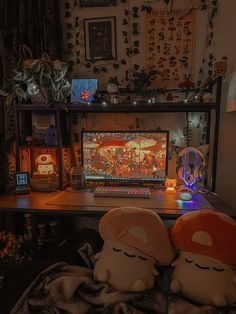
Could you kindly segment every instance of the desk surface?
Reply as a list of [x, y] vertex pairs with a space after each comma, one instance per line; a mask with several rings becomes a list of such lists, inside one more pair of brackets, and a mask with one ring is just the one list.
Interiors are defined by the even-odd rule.
[[[16, 195], [11, 193], [0, 196], [0, 211], [25, 212], [32, 212], [44, 214], [73, 214], [87, 216], [98, 216], [102, 215], [109, 210], [109, 206], [105, 205], [105, 206], [101, 204], [101, 199], [99, 205], [95, 205], [91, 206], [83, 204], [84, 205], [62, 205], [54, 204], [46, 205], [46, 203], [50, 203], [53, 198], [60, 196], [60, 192], [31, 192], [30, 194], [22, 195]], [[158, 203], [156, 207], [157, 208], [153, 208], [160, 216], [166, 219], [171, 218], [175, 218], [191, 210], [196, 210], [196, 208], [172, 207], [172, 204], [168, 209], [168, 205], [164, 208], [158, 208]], [[231, 208], [224, 202], [219, 198], [210, 194], [204, 196], [211, 205], [217, 210], [236, 218], [236, 211]], [[136, 205], [138, 207], [140, 203], [140, 199], [135, 199]], [[135, 206], [132, 204], [130, 205], [129, 199], [127, 199], [127, 206]]]

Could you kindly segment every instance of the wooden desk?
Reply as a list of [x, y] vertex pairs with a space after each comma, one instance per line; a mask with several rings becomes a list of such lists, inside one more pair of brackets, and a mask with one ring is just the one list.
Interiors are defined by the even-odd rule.
[[[22, 213], [31, 213], [32, 221], [32, 234], [34, 257], [37, 257], [37, 245], [38, 241], [37, 226], [38, 216], [42, 214], [45, 215], [72, 215], [88, 217], [94, 216], [99, 217], [106, 213], [109, 209], [109, 207], [101, 206], [94, 206], [90, 207], [85, 205], [81, 206], [77, 205], [45, 205], [46, 202], [59, 195], [60, 192], [32, 192], [29, 194], [23, 195], [7, 194], [0, 196], [0, 212], [15, 213], [15, 212]], [[236, 219], [236, 211], [229, 207], [227, 204], [217, 197], [210, 194], [204, 196], [207, 200], [214, 208], [216, 210], [231, 216]], [[189, 212], [190, 209], [184, 209], [168, 208], [158, 209], [158, 206], [152, 209], [159, 214], [163, 220], [173, 220], [185, 213]], [[140, 204], [139, 199], [136, 199], [137, 206]], [[129, 206], [129, 199], [126, 206]]]
[[[58, 194], [62, 192], [31, 192], [30, 194], [22, 195], [16, 195], [12, 193], [6, 194], [0, 196], [0, 212], [28, 212], [34, 214], [45, 214], [70, 215], [95, 216], [101, 216], [108, 211], [109, 208], [102, 206], [95, 206], [91, 207], [83, 205], [84, 206], [76, 205], [45, 205], [45, 203], [54, 197], [60, 195]], [[226, 203], [216, 196], [210, 194], [204, 195], [207, 200], [216, 210], [236, 218], [236, 211], [229, 207]], [[183, 214], [188, 212], [188, 209], [180, 209], [172, 208], [158, 209], [158, 203], [157, 207], [152, 209], [164, 219], [175, 219]], [[137, 198], [137, 207], [139, 203]], [[128, 201], [127, 202], [127, 206], [129, 206]]]

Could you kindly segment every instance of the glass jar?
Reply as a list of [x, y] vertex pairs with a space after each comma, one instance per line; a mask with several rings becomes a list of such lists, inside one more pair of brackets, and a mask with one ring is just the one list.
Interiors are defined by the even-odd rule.
[[83, 167], [72, 167], [70, 173], [70, 185], [72, 189], [77, 190], [84, 189], [85, 182], [84, 181], [84, 174]]

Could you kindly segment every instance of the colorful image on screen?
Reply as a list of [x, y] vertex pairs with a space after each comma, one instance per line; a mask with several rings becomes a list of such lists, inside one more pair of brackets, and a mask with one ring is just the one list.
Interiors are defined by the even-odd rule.
[[85, 103], [92, 102], [94, 99], [94, 95], [96, 92], [98, 88], [98, 79], [74, 79], [72, 80], [71, 89], [71, 103]]
[[142, 131], [138, 132], [124, 131], [109, 132], [91, 131], [85, 131], [83, 134], [82, 150], [83, 154], [83, 162], [86, 180], [111, 180], [142, 181], [164, 181], [166, 176], [167, 166], [168, 136], [168, 131], [155, 132], [155, 131], [148, 132]]

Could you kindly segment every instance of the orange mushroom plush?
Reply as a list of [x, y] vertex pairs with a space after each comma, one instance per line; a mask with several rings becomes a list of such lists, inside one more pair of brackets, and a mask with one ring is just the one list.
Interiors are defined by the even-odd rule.
[[175, 223], [170, 229], [170, 236], [174, 245], [180, 252], [179, 258], [171, 265], [175, 267], [173, 274], [171, 286], [172, 292], [179, 292], [191, 300], [198, 303], [211, 305], [219, 307], [232, 304], [236, 302], [236, 222], [230, 217], [222, 213], [214, 211], [199, 211], [186, 214], [177, 219]]
[[96, 260], [94, 271], [94, 279], [100, 281], [109, 283], [114, 289], [122, 291], [143, 291], [152, 288], [154, 284], [155, 278], [159, 273], [154, 266], [161, 265], [169, 265], [175, 256], [174, 250], [171, 244], [166, 227], [158, 215], [153, 211], [145, 209], [133, 207], [121, 207], [112, 209], [101, 218], [99, 225], [99, 232], [104, 241], [104, 245], [101, 251], [95, 256]]

